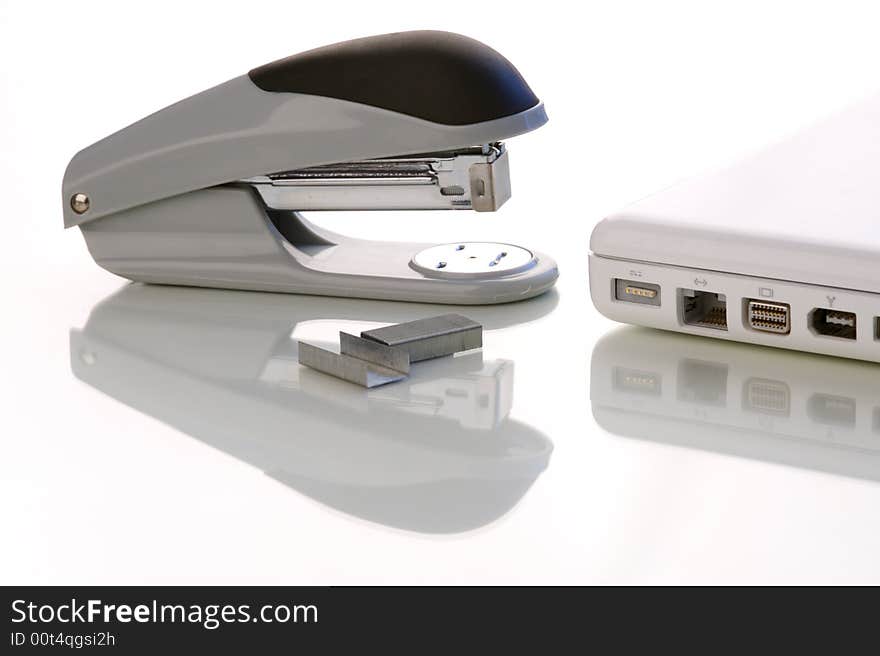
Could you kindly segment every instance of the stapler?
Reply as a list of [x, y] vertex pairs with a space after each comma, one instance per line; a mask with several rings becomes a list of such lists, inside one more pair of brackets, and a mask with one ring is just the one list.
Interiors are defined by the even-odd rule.
[[509, 244], [465, 241], [439, 245], [362, 240], [327, 232], [304, 219], [302, 211], [454, 209], [495, 212], [510, 196], [508, 153], [502, 140], [533, 130], [548, 121], [543, 105], [510, 62], [481, 42], [446, 32], [418, 31], [363, 38], [321, 48], [273, 62], [161, 110], [77, 153], [69, 164], [63, 182], [64, 227], [79, 226], [94, 260], [107, 270], [131, 280], [154, 283], [458, 304], [501, 303], [529, 298], [550, 289], [558, 276], [556, 262], [539, 252]]

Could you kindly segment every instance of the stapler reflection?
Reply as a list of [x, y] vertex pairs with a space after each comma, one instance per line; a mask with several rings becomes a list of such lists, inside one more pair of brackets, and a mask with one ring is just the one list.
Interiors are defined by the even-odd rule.
[[[480, 352], [428, 363], [408, 380], [388, 388], [367, 391], [298, 365], [296, 339], [333, 340], [341, 328], [365, 327], [416, 318], [429, 310], [415, 304], [303, 297], [294, 301], [287, 295], [147, 286], [131, 284], [94, 307], [84, 328], [70, 333], [71, 366], [76, 377], [114, 398], [253, 465], [292, 488], [340, 511], [393, 527], [429, 533], [450, 533], [473, 529], [499, 518], [516, 504], [547, 465], [553, 444], [537, 430], [508, 418], [512, 402], [513, 363], [506, 360], [484, 361]], [[553, 302], [522, 303], [519, 320], [549, 310]], [[500, 314], [489, 307], [479, 317], [487, 328], [497, 327]]]
[[876, 365], [872, 364], [677, 335], [645, 329], [625, 328], [608, 333], [593, 349], [591, 372], [591, 401], [596, 422], [612, 433], [855, 477], [880, 480], [880, 376]]

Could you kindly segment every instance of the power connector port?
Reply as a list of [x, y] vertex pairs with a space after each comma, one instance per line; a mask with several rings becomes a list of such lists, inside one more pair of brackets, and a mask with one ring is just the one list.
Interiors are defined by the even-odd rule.
[[661, 290], [660, 286], [652, 283], [645, 283], [622, 279], [614, 279], [614, 288], [615, 300], [657, 306], [661, 306]]

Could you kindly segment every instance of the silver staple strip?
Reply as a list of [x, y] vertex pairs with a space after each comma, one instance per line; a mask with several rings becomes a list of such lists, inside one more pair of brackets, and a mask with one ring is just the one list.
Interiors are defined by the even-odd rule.
[[468, 318], [457, 314], [448, 314], [361, 332], [361, 337], [378, 342], [386, 346], [402, 348], [408, 351], [411, 363], [448, 355], [482, 346], [482, 325]]
[[385, 367], [348, 355], [336, 353], [301, 341], [298, 348], [299, 362], [304, 365], [330, 375], [370, 388], [401, 380], [407, 377], [405, 373]]
[[360, 337], [340, 331], [340, 354], [303, 342], [299, 342], [299, 363], [320, 371], [369, 388], [401, 380], [409, 373], [410, 363], [450, 355], [482, 346], [482, 325], [461, 315], [447, 314], [362, 332]]
[[388, 346], [378, 342], [353, 335], [340, 331], [340, 353], [350, 356], [406, 374], [410, 372], [410, 356], [408, 351], [398, 347]]

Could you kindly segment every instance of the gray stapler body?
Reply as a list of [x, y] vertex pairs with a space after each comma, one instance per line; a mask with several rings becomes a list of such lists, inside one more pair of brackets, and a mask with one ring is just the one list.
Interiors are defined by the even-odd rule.
[[494, 212], [510, 195], [507, 152], [501, 140], [535, 129], [547, 121], [543, 106], [509, 61], [477, 41], [443, 32], [411, 32], [361, 39], [323, 48], [269, 64], [161, 110], [79, 152], [68, 165], [62, 191], [65, 227], [79, 226], [96, 263], [117, 275], [143, 282], [446, 303], [478, 304], [514, 301], [535, 296], [552, 287], [558, 274], [554, 260], [528, 249], [504, 244], [468, 243], [441, 245], [370, 241], [329, 233], [304, 220], [301, 211], [372, 209], [469, 209]]

